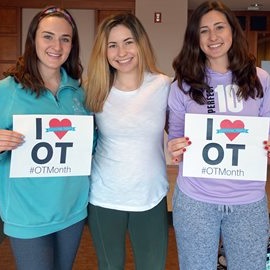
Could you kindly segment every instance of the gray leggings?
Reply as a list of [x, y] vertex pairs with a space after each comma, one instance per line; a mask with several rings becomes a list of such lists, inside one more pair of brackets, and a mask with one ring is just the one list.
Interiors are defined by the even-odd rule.
[[212, 204], [198, 201], [193, 199], [182, 193], [176, 184], [173, 200], [173, 220], [177, 243], [180, 266], [181, 270], [217, 270], [217, 257], [220, 235], [221, 235], [225, 251], [228, 270], [263, 270], [266, 266], [266, 260], [269, 222], [268, 213], [267, 200], [265, 196], [261, 201], [248, 204], [228, 206]]
[[16, 262], [17, 270], [71, 270], [74, 262], [79, 245], [85, 221], [85, 219], [63, 230], [41, 237], [30, 239], [21, 239], [10, 237], [11, 246]]

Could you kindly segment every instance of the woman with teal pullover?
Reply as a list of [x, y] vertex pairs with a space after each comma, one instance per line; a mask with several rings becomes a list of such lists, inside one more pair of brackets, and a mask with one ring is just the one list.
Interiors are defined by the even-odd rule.
[[10, 69], [4, 74], [5, 78], [0, 83], [0, 106], [1, 110], [0, 131], [0, 214], [4, 224], [4, 233], [10, 237], [12, 249], [18, 270], [38, 269], [43, 270], [71, 270], [76, 255], [87, 214], [87, 207], [89, 187], [88, 176], [74, 176], [19, 178], [9, 178], [11, 151], [24, 143], [24, 136], [13, 130], [12, 116], [16, 114], [35, 114], [88, 115], [89, 113], [84, 107], [84, 92], [80, 85], [81, 81], [82, 69], [79, 57], [79, 43], [77, 27], [71, 15], [65, 10], [54, 7], [49, 7], [36, 15], [30, 24], [26, 41], [24, 54], [18, 60], [15, 66]]

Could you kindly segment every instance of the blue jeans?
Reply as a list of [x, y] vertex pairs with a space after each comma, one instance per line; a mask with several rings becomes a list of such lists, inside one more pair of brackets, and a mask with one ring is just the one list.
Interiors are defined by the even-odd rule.
[[71, 270], [74, 262], [79, 245], [81, 237], [85, 223], [85, 219], [63, 230], [44, 236], [36, 238], [30, 239], [21, 239], [10, 237], [11, 246], [16, 262], [17, 270]]
[[267, 200], [266, 196], [260, 201], [253, 203], [242, 205], [227, 206], [207, 203], [195, 200], [182, 193], [176, 184], [173, 199], [173, 223], [175, 231], [178, 251], [179, 265], [181, 270], [217, 270], [217, 260], [219, 241], [221, 236], [226, 256], [228, 270], [264, 270], [266, 266], [266, 260], [269, 222]]

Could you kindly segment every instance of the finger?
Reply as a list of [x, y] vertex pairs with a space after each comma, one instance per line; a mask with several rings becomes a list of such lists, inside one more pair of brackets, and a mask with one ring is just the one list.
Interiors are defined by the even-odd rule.
[[22, 134], [13, 131], [5, 130], [0, 130], [0, 151], [6, 151], [13, 150], [24, 142], [24, 138]]
[[180, 163], [180, 158], [178, 157], [174, 157], [170, 160], [172, 160], [172, 163], [176, 165]]
[[23, 134], [19, 133], [15, 131], [7, 130], [0, 130], [0, 138], [7, 137], [22, 138], [24, 137]]
[[0, 152], [5, 151], [7, 151], [15, 149], [19, 146], [23, 144], [23, 142], [21, 141], [0, 141]]

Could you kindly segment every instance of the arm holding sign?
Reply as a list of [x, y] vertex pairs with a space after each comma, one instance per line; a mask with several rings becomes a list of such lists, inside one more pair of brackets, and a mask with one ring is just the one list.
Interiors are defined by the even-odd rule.
[[[15, 262], [20, 269], [53, 269], [57, 266], [62, 269], [72, 269], [87, 215], [87, 208], [89, 189], [89, 180], [88, 176], [90, 172], [92, 144], [92, 117], [85, 107], [84, 98], [85, 94], [81, 86], [83, 69], [81, 64], [79, 39], [77, 26], [70, 13], [66, 10], [53, 6], [49, 6], [35, 15], [30, 22], [23, 54], [17, 59], [16, 63], [3, 73], [4, 78], [0, 80], [0, 106], [1, 110], [0, 129], [0, 215], [4, 225], [3, 231], [10, 239]], [[85, 145], [73, 143], [77, 134], [80, 134], [80, 139]], [[53, 252], [44, 252], [44, 244]], [[85, 166], [85, 172], [80, 170]], [[34, 253], [36, 259], [32, 259]]]
[[[217, 265], [218, 246], [221, 238], [227, 248], [226, 257], [228, 269], [235, 267], [247, 266], [251, 269], [265, 269], [269, 224], [267, 197], [265, 193], [267, 162], [266, 155], [270, 156], [269, 126], [270, 108], [270, 77], [267, 72], [256, 66], [256, 58], [250, 54], [246, 37], [235, 14], [220, 1], [205, 1], [192, 11], [188, 22], [182, 47], [172, 63], [175, 73], [168, 100], [169, 118], [168, 148], [174, 162], [180, 163], [173, 198], [173, 223], [179, 255], [179, 266], [180, 270], [199, 269], [214, 269]], [[179, 161], [189, 143], [184, 136], [191, 136], [192, 145], [185, 154], [183, 162]], [[256, 125], [260, 120], [263, 125]]]
[[21, 134], [14, 131], [6, 130], [0, 130], [0, 153], [3, 153], [1, 152], [12, 150], [16, 148], [24, 142], [24, 136]]

